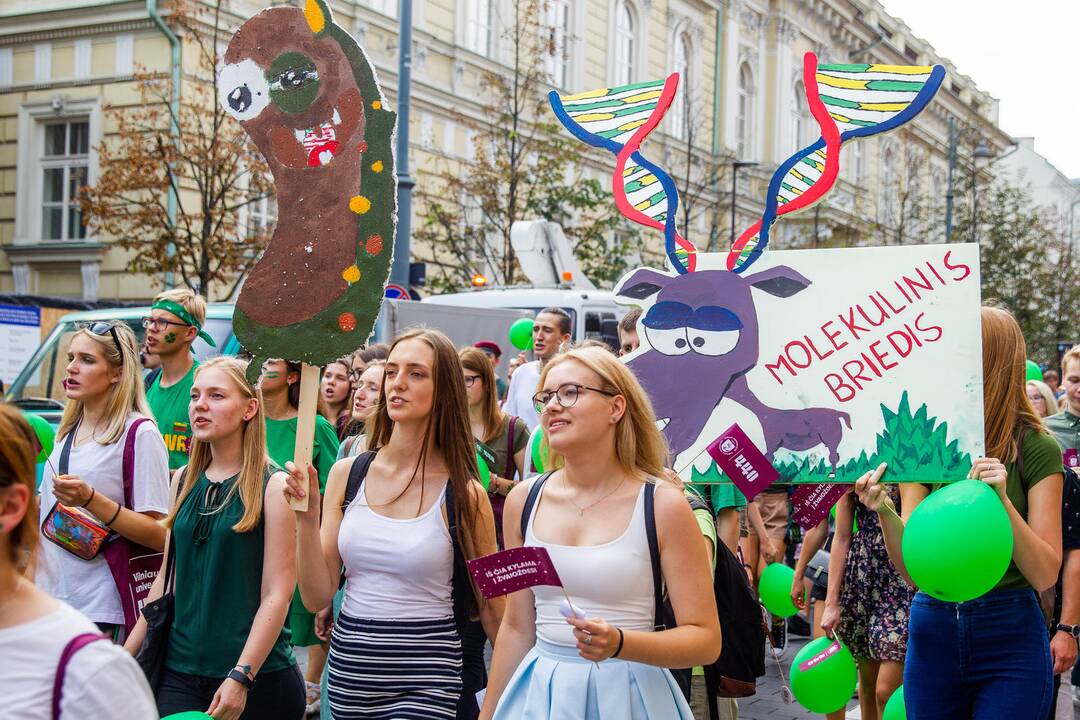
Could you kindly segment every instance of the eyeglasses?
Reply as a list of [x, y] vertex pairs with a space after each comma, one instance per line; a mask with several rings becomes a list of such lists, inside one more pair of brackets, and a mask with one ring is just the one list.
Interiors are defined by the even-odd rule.
[[153, 329], [158, 332], [166, 330], [169, 325], [176, 325], [184, 327], [191, 327], [189, 324], [175, 321], [171, 321], [161, 317], [156, 318], [152, 317], [143, 317], [141, 323], [143, 329]]
[[477, 375], [464, 375], [464, 381], [467, 388], [473, 387], [476, 381], [481, 379], [481, 376]]
[[351, 369], [348, 373], [348, 379], [354, 383], [359, 382], [362, 375], [364, 371], [363, 369]]
[[615, 397], [619, 394], [596, 388], [573, 383], [567, 383], [560, 386], [554, 391], [547, 390], [536, 393], [533, 397], [533, 403], [537, 412], [542, 414], [552, 398], [556, 396], [561, 407], [571, 407], [575, 405], [583, 391], [593, 391], [611, 397]]
[[120, 358], [122, 365], [123, 361], [123, 355], [122, 346], [119, 340], [115, 325], [107, 322], [96, 322], [89, 325], [84, 328], [89, 332], [100, 337], [111, 336], [112, 340]]

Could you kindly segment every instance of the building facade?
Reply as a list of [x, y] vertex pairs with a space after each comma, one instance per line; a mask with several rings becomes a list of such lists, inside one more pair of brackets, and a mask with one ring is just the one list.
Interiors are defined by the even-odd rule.
[[[874, 0], [546, 0], [535, 19], [554, 51], [546, 67], [553, 88], [570, 92], [659, 78], [678, 69], [687, 102], [677, 103], [644, 150], [664, 167], [690, 144], [694, 163], [728, 167], [735, 161], [759, 163], [741, 170], [733, 194], [729, 174], [705, 188], [699, 202], [710, 209], [683, 232], [700, 247], [724, 248], [734, 194], [736, 235], [760, 215], [768, 179], [780, 162], [819, 136], [802, 96], [802, 55], [813, 50], [823, 63], [945, 64], [949, 76], [931, 106], [901, 131], [845, 145], [840, 182], [823, 206], [777, 225], [776, 245], [789, 247], [944, 241], [942, 207], [947, 190], [950, 118], [957, 130], [956, 163], [970, 163], [972, 148], [983, 142], [995, 156], [1003, 154], [1012, 142], [997, 126], [997, 103]], [[74, 200], [80, 186], [98, 177], [95, 147], [115, 130], [104, 108], [139, 102], [134, 76], [139, 68], [169, 74], [174, 53], [151, 2], [73, 2], [17, 0], [0, 11], [0, 292], [132, 300], [150, 298], [161, 286], [162, 278], [129, 273], [125, 252], [110, 247], [110, 238], [88, 236]], [[441, 163], [469, 163], [473, 145], [469, 129], [458, 119], [480, 114], [482, 73], [504, 70], [512, 51], [503, 35], [519, 5], [511, 0], [415, 0], [410, 133], [411, 173], [421, 187]], [[397, 0], [331, 1], [337, 22], [352, 31], [375, 65], [390, 102], [396, 102], [398, 41]], [[220, 0], [228, 28], [270, 3]], [[243, 222], [273, 223], [272, 200], [246, 209]], [[598, 164], [587, 172], [605, 178], [612, 167]], [[182, 41], [180, 67], [186, 83], [190, 78]]]
[[1013, 184], [1026, 187], [1030, 193], [1033, 204], [1044, 209], [1051, 219], [1061, 226], [1062, 234], [1076, 250], [1077, 237], [1080, 233], [1080, 188], [1079, 181], [1069, 179], [1046, 158], [1036, 151], [1034, 137], [1018, 137], [1016, 149], [1003, 158], [995, 169], [1006, 175]]

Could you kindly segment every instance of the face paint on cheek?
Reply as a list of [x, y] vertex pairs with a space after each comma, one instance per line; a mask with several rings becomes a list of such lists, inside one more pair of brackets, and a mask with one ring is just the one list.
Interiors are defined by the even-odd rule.
[[176, 333], [170, 332], [164, 336], [163, 341], [168, 344], [174, 343], [176, 339]]
[[280, 377], [280, 373], [276, 371], [267, 371], [263, 374], [265, 379], [276, 379]]

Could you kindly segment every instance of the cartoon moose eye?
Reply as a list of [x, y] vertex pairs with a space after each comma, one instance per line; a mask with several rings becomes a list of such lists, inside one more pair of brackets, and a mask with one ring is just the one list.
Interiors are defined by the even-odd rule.
[[240, 122], [256, 118], [270, 102], [269, 88], [262, 69], [251, 59], [246, 59], [239, 63], [224, 65], [220, 70], [218, 79], [219, 101], [226, 112]]
[[279, 56], [272, 62], [267, 74], [271, 98], [277, 106], [287, 113], [296, 114], [308, 109], [317, 97], [320, 85], [320, 76], [314, 61], [302, 53], [291, 50]]
[[742, 328], [742, 324], [737, 315], [725, 308], [714, 306], [703, 306], [694, 311], [686, 331], [690, 346], [698, 354], [709, 356], [719, 356], [730, 352], [738, 343]]
[[665, 355], [674, 356], [685, 354], [691, 350], [687, 334], [687, 324], [693, 313], [693, 309], [684, 304], [670, 301], [662, 301], [654, 304], [645, 315], [642, 322], [649, 345], [657, 351]]

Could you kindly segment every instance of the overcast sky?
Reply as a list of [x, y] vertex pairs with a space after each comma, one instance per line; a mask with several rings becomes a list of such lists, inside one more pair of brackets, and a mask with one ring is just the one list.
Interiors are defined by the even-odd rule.
[[972, 78], [979, 88], [1000, 100], [1000, 126], [1011, 136], [1034, 136], [1036, 150], [1070, 178], [1080, 178], [1080, 79], [1075, 74], [1077, 52], [1080, 48], [1080, 0], [1026, 0], [1019, 2], [1004, 0], [881, 0], [890, 15], [902, 19], [916, 36], [928, 41], [942, 57], [948, 58], [960, 72]]

